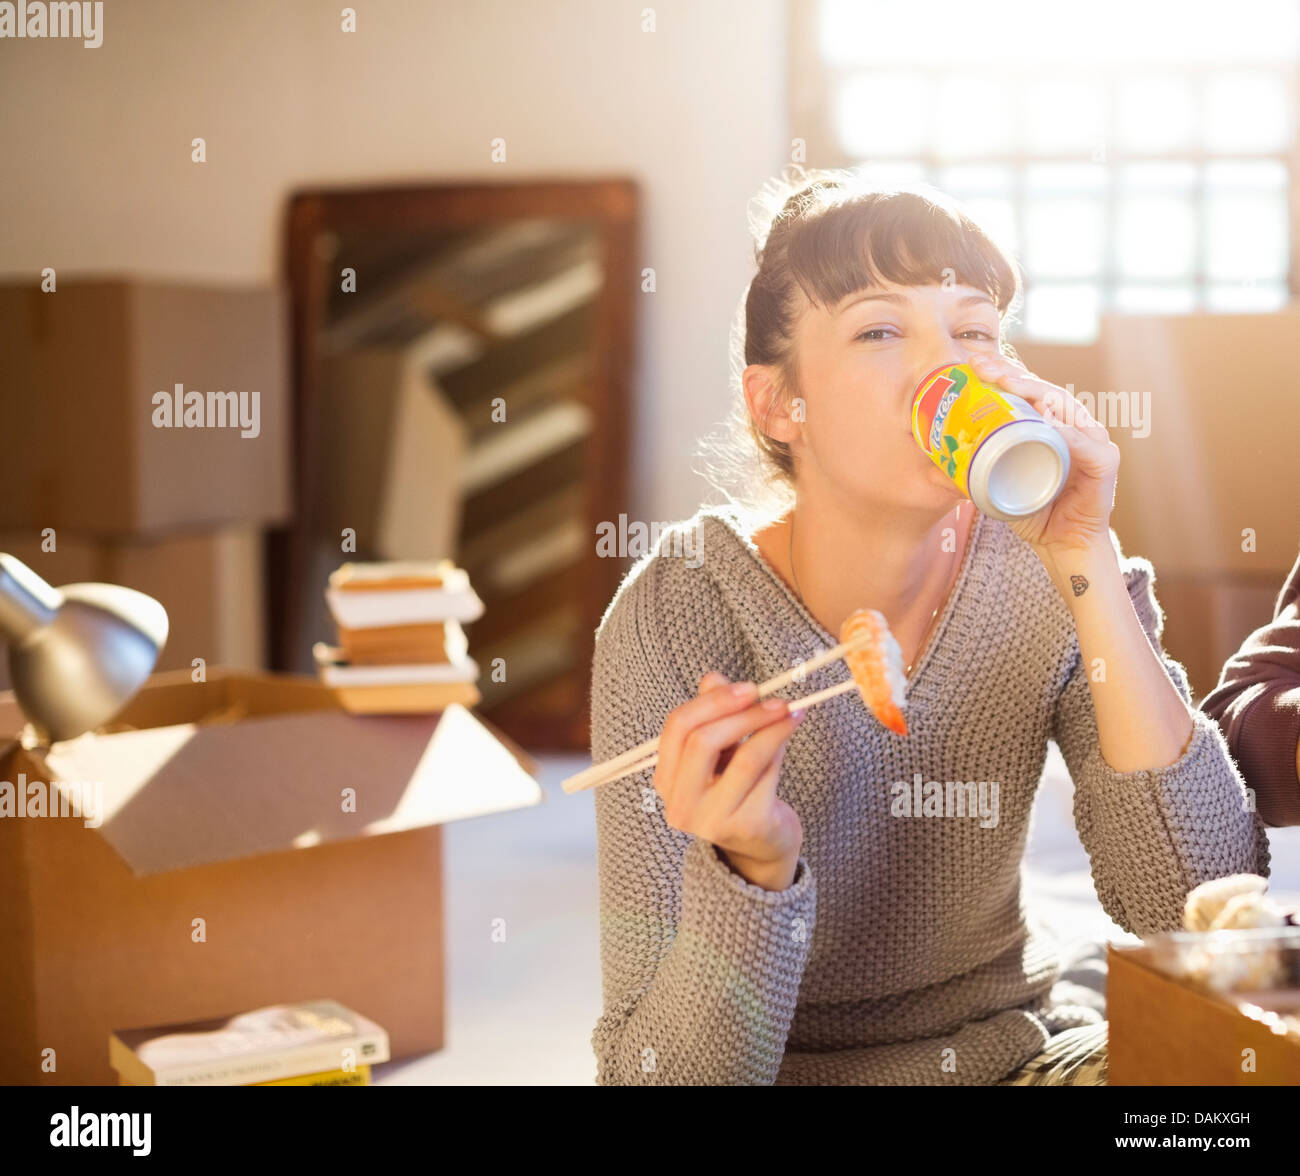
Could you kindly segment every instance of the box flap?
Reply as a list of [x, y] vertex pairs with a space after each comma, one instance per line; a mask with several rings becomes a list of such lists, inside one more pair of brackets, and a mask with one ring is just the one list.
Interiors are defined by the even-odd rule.
[[[53, 746], [44, 758], [50, 774], [60, 781], [99, 785], [102, 795], [100, 831], [137, 877], [283, 850], [388, 833], [532, 805], [544, 798], [539, 784], [466, 708], [454, 704], [439, 716], [358, 716], [329, 710], [251, 718], [227, 726], [186, 724], [106, 735], [88, 735]], [[353, 811], [346, 811], [344, 800], [354, 795]]]

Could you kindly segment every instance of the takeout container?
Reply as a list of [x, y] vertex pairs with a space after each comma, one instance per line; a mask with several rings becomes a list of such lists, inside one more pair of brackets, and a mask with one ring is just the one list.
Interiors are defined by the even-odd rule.
[[1109, 946], [1107, 992], [1109, 1083], [1113, 1085], [1207, 1086], [1214, 1085], [1300, 1085], [1300, 927], [1286, 927], [1255, 930], [1230, 930], [1202, 933], [1180, 932], [1154, 936], [1137, 946]]

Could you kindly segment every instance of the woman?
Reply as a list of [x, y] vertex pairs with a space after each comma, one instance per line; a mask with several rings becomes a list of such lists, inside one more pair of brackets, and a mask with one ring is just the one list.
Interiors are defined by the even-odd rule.
[[[1029, 817], [1049, 738], [1057, 740], [1076, 784], [1076, 819], [1104, 909], [1137, 935], [1179, 927], [1184, 896], [1198, 882], [1236, 872], [1267, 873], [1267, 843], [1215, 723], [1192, 709], [1183, 667], [1163, 655], [1151, 564], [1123, 556], [1108, 523], [1118, 468], [1118, 450], [1080, 404], [1000, 352], [1002, 320], [1019, 289], [1015, 266], [976, 225], [936, 191], [874, 192], [850, 173], [815, 173], [800, 191], [769, 185], [774, 210], [743, 309], [743, 414], [779, 504], [761, 517], [735, 503], [698, 511], [694, 548], [671, 528], [625, 578], [598, 628], [592, 680], [592, 755], [598, 762], [660, 734], [658, 766], [597, 788], [604, 1010], [593, 1035], [600, 1084], [983, 1084], [1052, 1081], [1064, 1053], [1077, 1081], [1104, 1077], [1104, 1013], [1071, 1000], [1051, 944], [1025, 922], [1019, 876]], [[916, 381], [939, 364], [958, 359], [1034, 404], [1059, 426], [1072, 454], [1069, 483], [1050, 507], [1011, 526], [979, 514], [911, 439], [909, 409]], [[908, 736], [885, 729], [850, 692], [796, 715], [780, 699], [754, 704], [755, 685], [834, 644], [842, 620], [861, 606], [882, 610], [904, 652]], [[849, 677], [842, 660], [805, 677], [792, 699]], [[964, 792], [983, 797], [974, 814], [950, 803]]]

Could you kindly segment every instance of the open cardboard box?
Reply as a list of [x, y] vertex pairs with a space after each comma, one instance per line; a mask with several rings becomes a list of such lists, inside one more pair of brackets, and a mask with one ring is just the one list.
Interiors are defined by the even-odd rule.
[[[111, 1030], [229, 1014], [279, 1002], [329, 996], [375, 1020], [388, 1031], [393, 1058], [439, 1049], [443, 1043], [443, 923], [440, 826], [443, 822], [534, 805], [543, 799], [530, 759], [462, 706], [429, 716], [355, 716], [340, 712], [333, 692], [309, 678], [215, 671], [196, 684], [187, 670], [155, 675], [107, 730], [43, 748], [0, 744], [0, 779], [11, 784], [56, 781], [57, 798], [85, 803], [80, 815], [42, 816], [28, 803], [24, 816], [0, 819], [0, 1014], [0, 1081], [9, 1084], [113, 1084], [107, 1046]], [[0, 695], [0, 732], [18, 733], [24, 723], [11, 694]]]
[[1255, 1086], [1300, 1085], [1300, 1037], [1286, 1031], [1280, 1013], [1296, 1011], [1296, 990], [1261, 993], [1213, 993], [1200, 990], [1157, 969], [1147, 945], [1108, 946], [1107, 1010], [1108, 1026], [1108, 1084], [1115, 1086]]

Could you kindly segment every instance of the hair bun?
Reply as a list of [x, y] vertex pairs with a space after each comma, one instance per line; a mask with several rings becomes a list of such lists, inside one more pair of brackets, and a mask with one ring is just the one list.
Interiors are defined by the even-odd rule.
[[778, 177], [769, 177], [748, 204], [748, 221], [751, 234], [755, 242], [755, 258], [760, 267], [772, 231], [783, 221], [800, 212], [817, 192], [829, 189], [846, 190], [852, 188], [853, 174], [845, 169], [810, 169], [799, 163], [792, 163], [785, 166]]

